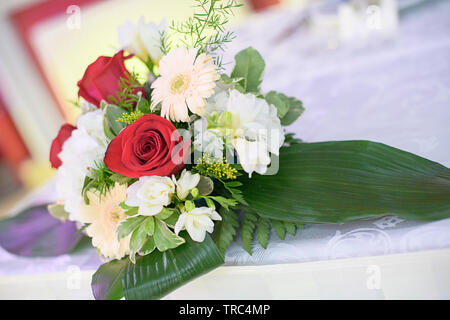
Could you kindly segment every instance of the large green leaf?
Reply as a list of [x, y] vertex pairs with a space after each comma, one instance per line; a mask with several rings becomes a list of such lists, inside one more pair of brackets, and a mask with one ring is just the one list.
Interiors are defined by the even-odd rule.
[[246, 202], [262, 217], [299, 223], [336, 223], [389, 214], [412, 220], [434, 220], [450, 217], [450, 169], [439, 164], [410, 153], [379, 143], [367, 141], [334, 141], [336, 142], [303, 143], [280, 149], [279, 172], [275, 175], [253, 175], [252, 180], [242, 176], [243, 184], [242, 189]]
[[204, 241], [200, 243], [192, 241], [185, 232], [182, 237], [186, 238], [186, 243], [176, 248], [161, 252], [156, 250], [150, 254], [136, 259], [136, 264], [128, 263], [123, 276], [123, 291], [126, 299], [158, 299], [195, 278], [210, 271], [224, 263], [223, 258], [211, 238], [207, 235]]
[[235, 57], [235, 65], [231, 75], [232, 78], [242, 78], [244, 83], [243, 88], [248, 92], [259, 92], [259, 87], [262, 81], [265, 67], [265, 63], [261, 55], [254, 48], [250, 47], [246, 49], [239, 52]]
[[124, 269], [130, 262], [128, 256], [120, 260], [113, 260], [102, 265], [99, 268], [94, 274], [92, 278], [91, 284], [94, 297], [98, 300], [118, 300], [123, 297], [122, 284], [122, 280]]

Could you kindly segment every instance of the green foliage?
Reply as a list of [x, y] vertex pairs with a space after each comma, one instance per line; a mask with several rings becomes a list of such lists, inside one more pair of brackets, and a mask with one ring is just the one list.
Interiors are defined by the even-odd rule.
[[119, 207], [123, 209], [124, 214], [128, 215], [129, 216], [134, 216], [138, 214], [138, 207], [132, 207], [125, 204], [125, 202], [121, 202], [119, 205]]
[[231, 78], [237, 78], [244, 79], [240, 82], [245, 92], [259, 93], [260, 89], [260, 85], [262, 81], [265, 67], [265, 63], [261, 55], [256, 50], [251, 47], [246, 49], [239, 52], [235, 57], [235, 65], [233, 70], [231, 74]]
[[[225, 31], [224, 27], [228, 22], [228, 16], [232, 14], [232, 9], [242, 6], [235, 0], [195, 0], [197, 9], [192, 17], [183, 22], [176, 23], [172, 22], [170, 28], [181, 35], [183, 44], [187, 47], [198, 48], [198, 54], [207, 53], [213, 56], [215, 62], [219, 67], [222, 64], [221, 57], [216, 51], [223, 50], [225, 44], [231, 42], [234, 37], [234, 32]], [[167, 48], [167, 45], [162, 43], [161, 46], [162, 49]]]
[[213, 237], [215, 243], [221, 254], [224, 255], [227, 248], [231, 243], [236, 235], [236, 231], [239, 226], [238, 216], [233, 210], [227, 211], [223, 209], [219, 211], [222, 218], [222, 221], [217, 222], [215, 226], [215, 231]]
[[241, 190], [236, 187], [238, 187], [242, 186], [242, 183], [238, 181], [224, 181], [220, 179], [217, 180], [222, 183], [224, 187], [230, 194], [232, 199], [236, 200], [235, 201], [244, 205], [248, 205], [244, 198], [243, 194]]
[[252, 250], [251, 246], [253, 238], [253, 235], [256, 228], [256, 224], [258, 220], [258, 216], [251, 210], [247, 207], [247, 209], [243, 211], [243, 219], [241, 225], [241, 235], [244, 249], [251, 255], [252, 254]]
[[294, 223], [283, 221], [284, 228], [285, 228], [287, 232], [293, 236], [297, 235], [296, 234], [296, 225]]
[[239, 179], [244, 184], [241, 188], [249, 205], [262, 217], [298, 223], [339, 223], [390, 214], [406, 219], [431, 221], [450, 217], [450, 169], [439, 164], [410, 153], [379, 143], [367, 141], [333, 141], [316, 143], [301, 143], [281, 148], [279, 169], [276, 175], [254, 175], [251, 180], [244, 176]]
[[125, 115], [127, 114], [127, 111], [124, 109], [114, 105], [110, 104], [106, 105], [104, 109], [105, 113], [105, 121], [108, 128], [112, 133], [115, 136], [119, 134], [121, 130], [125, 128], [126, 127], [126, 123], [118, 121], [120, 119]]
[[128, 218], [120, 223], [117, 229], [118, 240], [119, 240], [127, 236], [137, 229], [142, 223], [145, 219], [147, 217], [143, 216], [135, 216], [137, 217], [132, 217]]
[[302, 140], [298, 138], [296, 138], [294, 133], [288, 133], [284, 135], [286, 136], [285, 137], [284, 146], [290, 147], [289, 146], [297, 144], [302, 143]]
[[120, 184], [120, 185], [125, 184], [131, 183], [136, 181], [137, 179], [132, 178], [125, 176], [122, 175], [117, 173], [113, 173], [109, 178], [111, 180]]
[[187, 239], [185, 244], [174, 249], [170, 249], [163, 252], [157, 251], [142, 257], [137, 257], [135, 264], [128, 263], [123, 273], [122, 280], [123, 293], [126, 299], [158, 299], [195, 278], [212, 270], [223, 264], [223, 257], [209, 236], [208, 234], [204, 241], [200, 243], [191, 240], [187, 234], [183, 231], [182, 236]]
[[119, 300], [123, 297], [122, 282], [122, 278], [126, 267], [129, 263], [129, 258], [124, 258], [120, 260], [113, 260], [100, 266], [98, 270], [93, 274], [91, 284], [94, 297], [97, 300]]
[[262, 217], [259, 217], [257, 225], [257, 239], [258, 241], [265, 250], [268, 246], [268, 242], [270, 234], [270, 225], [269, 220]]
[[225, 210], [229, 211], [230, 207], [232, 207], [236, 206], [238, 202], [235, 200], [231, 198], [226, 198], [222, 196], [208, 196], [208, 198], [213, 200], [220, 204], [220, 206], [224, 208]]
[[129, 245], [130, 249], [130, 252], [129, 257], [132, 262], [135, 263], [135, 255], [142, 247], [146, 242], [147, 238], [147, 232], [145, 220], [132, 232]]
[[131, 72], [128, 78], [120, 78], [119, 85], [121, 90], [116, 93], [117, 97], [111, 96], [108, 97], [108, 102], [113, 104], [122, 109], [126, 110], [130, 112], [133, 111], [140, 98], [139, 95], [134, 93], [134, 89], [142, 86], [139, 81], [137, 73]]
[[86, 204], [89, 204], [89, 199], [87, 196], [87, 191], [94, 189], [99, 193], [100, 198], [106, 194], [114, 185], [115, 181], [111, 180], [111, 176], [115, 173], [108, 169], [103, 161], [97, 162], [96, 160], [94, 168], [88, 168], [91, 172], [91, 176], [86, 176], [82, 190], [82, 195]]
[[275, 232], [281, 240], [284, 240], [285, 238], [286, 230], [284, 225], [282, 221], [271, 219], [272, 228], [273, 228]]
[[177, 235], [171, 231], [163, 221], [157, 219], [155, 225], [154, 238], [155, 244], [158, 250], [162, 252], [171, 249], [175, 248], [184, 243], [185, 243], [185, 239]]
[[269, 91], [265, 96], [266, 101], [270, 104], [274, 105], [277, 109], [277, 114], [280, 119], [282, 125], [285, 126], [289, 125], [296, 121], [300, 115], [304, 112], [304, 108], [301, 101], [293, 97], [288, 97], [281, 93], [274, 91]]

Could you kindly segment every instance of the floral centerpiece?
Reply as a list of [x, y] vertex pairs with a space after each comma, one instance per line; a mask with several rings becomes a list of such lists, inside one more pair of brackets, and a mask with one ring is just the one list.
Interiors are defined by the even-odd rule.
[[[92, 277], [93, 295], [98, 299], [147, 299], [159, 298], [194, 278], [223, 264], [226, 249], [239, 231], [243, 247], [251, 255], [254, 238], [266, 249], [272, 227], [281, 239], [309, 223], [336, 223], [388, 214], [421, 221], [450, 217], [450, 170], [436, 163], [383, 144], [366, 141], [341, 141], [306, 143], [286, 132], [285, 127], [297, 120], [304, 110], [301, 100], [275, 91], [261, 92], [265, 61], [255, 49], [249, 48], [237, 53], [231, 74], [226, 74], [222, 65], [222, 49], [235, 35], [224, 28], [232, 9], [240, 6], [236, 1], [196, 0], [197, 10], [193, 17], [182, 23], [146, 23], [143, 17], [136, 25], [130, 22], [118, 28], [120, 49], [113, 57], [101, 56], [88, 66], [78, 85], [82, 113], [75, 126], [64, 124], [52, 144], [50, 159], [52, 166], [57, 169], [56, 181], [59, 203], [49, 206], [50, 213], [59, 218], [76, 222], [79, 229], [90, 238], [105, 262]], [[148, 74], [139, 75], [125, 68], [125, 61], [133, 57], [141, 59], [148, 68]]]

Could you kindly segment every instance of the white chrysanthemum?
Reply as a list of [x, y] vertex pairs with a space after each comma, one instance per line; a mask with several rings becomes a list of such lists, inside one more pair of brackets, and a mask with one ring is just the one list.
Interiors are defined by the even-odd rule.
[[121, 49], [124, 49], [140, 58], [141, 60], [146, 61], [150, 58], [154, 63], [158, 63], [163, 55], [160, 45], [161, 43], [161, 32], [166, 31], [166, 23], [163, 19], [158, 26], [154, 22], [146, 23], [144, 17], [141, 17], [136, 25], [127, 20], [125, 24], [118, 27], [118, 41]]
[[[266, 100], [258, 98], [252, 94], [243, 94], [236, 90], [220, 92], [210, 98], [206, 112], [216, 123], [210, 123], [209, 126], [216, 127], [215, 132], [219, 132], [233, 146], [237, 153], [241, 164], [250, 177], [253, 171], [263, 174], [267, 171], [267, 167], [270, 163], [269, 151], [277, 156], [284, 141], [283, 130], [276, 109], [273, 105], [269, 105]], [[213, 117], [214, 113], [219, 116]]]
[[62, 150], [59, 154], [62, 164], [58, 169], [56, 177], [56, 186], [58, 195], [58, 199], [63, 201], [65, 210], [69, 213], [69, 219], [77, 222], [79, 208], [84, 202], [82, 195], [82, 190], [84, 182], [86, 176], [90, 174], [89, 168], [95, 167], [95, 162], [101, 161], [104, 157], [108, 144], [103, 128], [103, 111], [98, 109], [95, 111], [89, 112], [79, 117], [77, 123], [77, 128], [73, 131], [71, 136], [64, 144]]
[[142, 215], [151, 216], [155, 215], [162, 211], [163, 207], [169, 205], [171, 201], [173, 193], [175, 192], [175, 185], [169, 177], [151, 176], [144, 176], [130, 186], [127, 189], [128, 198], [125, 203], [126, 205], [134, 207], [139, 207], [138, 214]]
[[190, 191], [197, 186], [200, 180], [200, 174], [197, 173], [193, 174], [185, 169], [184, 169], [181, 174], [178, 180], [177, 180], [173, 174], [172, 179], [176, 186], [176, 190], [178, 198], [182, 200], [186, 198], [189, 194]]
[[160, 60], [159, 71], [161, 76], [154, 81], [152, 85], [153, 90], [152, 95], [152, 110], [157, 104], [161, 103], [161, 115], [174, 121], [181, 121], [185, 122], [189, 121], [188, 108], [192, 112], [199, 115], [203, 115], [206, 107], [206, 99], [214, 93], [215, 83], [219, 78], [216, 67], [213, 63], [212, 58], [205, 54], [201, 54], [197, 57], [197, 50], [181, 47], [172, 50]]
[[183, 210], [176, 223], [174, 231], [177, 235], [181, 230], [185, 229], [193, 240], [198, 242], [202, 242], [205, 238], [206, 232], [212, 233], [214, 228], [214, 224], [213, 220], [222, 220], [222, 218], [216, 211], [211, 208], [207, 207], [198, 207], [200, 208], [195, 208], [187, 212]]
[[120, 223], [127, 218], [123, 211], [119, 206], [120, 203], [126, 200], [127, 194], [127, 189], [126, 185], [119, 185], [118, 183], [105, 194], [100, 195], [98, 191], [94, 192], [88, 190], [87, 195], [89, 199], [89, 205], [84, 204], [80, 206], [79, 215], [79, 221], [89, 225], [85, 230], [87, 235], [91, 237], [93, 246], [99, 249], [100, 253], [107, 258], [114, 259], [120, 259], [129, 253], [129, 246], [130, 236], [124, 238], [119, 241], [117, 234], [117, 228]]

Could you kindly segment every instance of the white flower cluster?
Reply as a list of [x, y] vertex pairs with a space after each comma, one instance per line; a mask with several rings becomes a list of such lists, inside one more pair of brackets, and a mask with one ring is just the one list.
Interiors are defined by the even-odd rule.
[[77, 128], [72, 132], [71, 136], [64, 144], [62, 150], [59, 154], [62, 164], [57, 171], [56, 180], [56, 186], [58, 195], [58, 199], [63, 201], [65, 210], [69, 213], [69, 219], [74, 220], [78, 220], [79, 207], [84, 203], [82, 195], [82, 190], [85, 178], [91, 175], [89, 168], [95, 167], [96, 162], [100, 162], [103, 160], [108, 144], [103, 128], [103, 120], [104, 116], [103, 111], [98, 109], [94, 111], [85, 113], [78, 118], [77, 123]]
[[199, 151], [204, 152], [216, 157], [223, 154], [224, 140], [226, 146], [234, 149], [244, 170], [251, 176], [254, 171], [262, 175], [267, 172], [267, 167], [271, 163], [270, 152], [279, 156], [279, 150], [284, 141], [283, 130], [275, 107], [269, 104], [263, 99], [258, 98], [252, 94], [245, 94], [233, 89], [218, 92], [208, 100], [205, 118], [196, 120], [194, 124], [194, 147]]
[[[185, 200], [191, 190], [198, 186], [200, 179], [199, 173], [193, 174], [184, 168], [178, 180], [173, 175], [171, 180], [169, 177], [151, 176], [143, 177], [127, 188], [127, 199], [124, 203], [131, 207], [138, 207], [138, 215], [153, 216], [161, 212], [163, 208], [171, 203], [172, 197], [175, 193], [180, 200]], [[214, 224], [212, 220], [221, 220], [220, 216], [214, 209], [207, 207], [199, 207], [189, 210], [183, 208], [181, 213], [175, 226], [175, 233], [178, 234], [181, 230], [185, 229], [193, 240], [201, 242], [203, 241], [207, 232], [212, 233], [214, 228]]]

